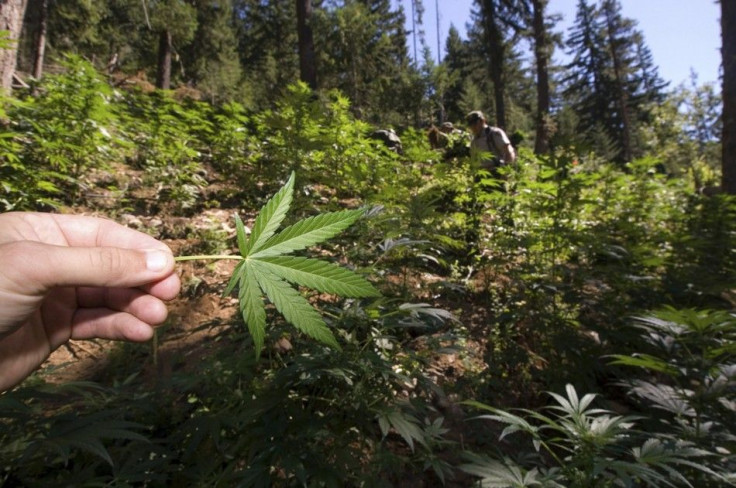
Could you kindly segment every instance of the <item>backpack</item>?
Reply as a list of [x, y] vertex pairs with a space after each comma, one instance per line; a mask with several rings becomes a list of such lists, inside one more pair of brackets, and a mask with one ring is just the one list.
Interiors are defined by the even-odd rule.
[[502, 157], [505, 147], [499, 147], [498, 140], [503, 141], [504, 138], [502, 130], [496, 127], [488, 126], [484, 129], [487, 145], [491, 150], [494, 155], [497, 166], [502, 166], [507, 164]]

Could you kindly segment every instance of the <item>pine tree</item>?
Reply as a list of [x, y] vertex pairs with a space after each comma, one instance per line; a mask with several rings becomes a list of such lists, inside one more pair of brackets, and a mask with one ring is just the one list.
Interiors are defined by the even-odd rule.
[[[420, 50], [423, 51], [426, 45], [425, 36], [425, 32], [423, 26], [424, 8], [422, 0], [411, 0], [412, 17], [411, 15], [412, 27], [413, 57], [415, 63], [419, 64], [418, 51], [418, 45]], [[418, 39], [419, 44], [416, 43]]]
[[[100, 27], [108, 15], [108, 2], [92, 2], [81, 0], [68, 0], [66, 1], [50, 1], [48, 6], [47, 29], [47, 47], [51, 58], [56, 59], [61, 55], [69, 52], [73, 52], [84, 56], [91, 60], [106, 59], [108, 45]], [[42, 0], [31, 0], [30, 6], [33, 19], [25, 25], [29, 32], [29, 40], [34, 39], [37, 34], [38, 16], [42, 9]], [[140, 10], [140, 1], [137, 5]]]
[[369, 88], [368, 103], [363, 107], [368, 119], [377, 122], [383, 120], [393, 124], [409, 122], [409, 117], [414, 116], [413, 123], [418, 123], [417, 117], [425, 94], [425, 86], [416, 66], [411, 66], [407, 45], [407, 35], [405, 27], [406, 18], [402, 8], [394, 9], [390, 0], [360, 0], [369, 10], [374, 26], [367, 54], [375, 71], [365, 70], [363, 76]]
[[268, 2], [257, 0], [233, 0], [233, 10], [236, 33], [238, 41], [238, 50], [246, 84], [246, 89], [250, 97], [246, 104], [256, 108], [262, 108], [270, 103], [274, 94], [281, 93], [284, 88], [299, 79], [298, 39], [297, 35], [296, 10], [292, 0], [275, 0]]
[[[640, 123], [648, 121], [654, 104], [662, 100], [665, 83], [660, 79], [641, 32], [637, 30], [635, 22], [622, 16], [619, 0], [604, 0], [599, 8], [588, 4], [586, 0], [579, 0], [576, 20], [567, 42], [568, 52], [574, 59], [568, 66], [568, 76], [564, 81], [566, 98], [579, 116], [579, 132], [585, 135], [595, 149], [602, 149], [607, 152], [613, 143], [618, 146], [615, 159], [620, 162], [626, 162], [642, 154], [642, 145], [638, 143]], [[595, 141], [605, 141], [602, 148]]]
[[327, 13], [328, 17], [324, 22], [321, 43], [324, 47], [320, 70], [326, 86], [337, 88], [350, 98], [354, 110], [360, 112], [368, 103], [369, 82], [366, 76], [366, 72], [378, 73], [378, 67], [372, 53], [381, 39], [375, 37], [374, 19], [367, 6], [360, 2], [347, 2], [343, 7], [331, 10]]
[[566, 67], [567, 76], [562, 80], [565, 87], [563, 94], [573, 110], [578, 116], [578, 128], [586, 128], [591, 129], [608, 125], [605, 121], [609, 116], [609, 105], [606, 95], [608, 70], [608, 57], [605, 51], [605, 41], [602, 34], [603, 28], [597, 15], [596, 8], [585, 0], [579, 0], [577, 6], [576, 19], [570, 30], [566, 44], [567, 54], [571, 56], [572, 60]]
[[391, 0], [345, 0], [341, 5], [314, 12], [320, 16], [315, 22], [316, 42], [321, 46], [318, 67], [320, 75], [320, 86], [324, 88], [337, 88], [349, 97], [355, 115], [374, 122], [397, 124], [409, 122], [407, 118], [418, 112], [424, 95], [421, 78], [417, 70], [410, 65], [403, 9], [392, 9]]
[[234, 98], [241, 76], [241, 68], [237, 50], [237, 39], [233, 23], [232, 0], [197, 0], [195, 4], [197, 13], [197, 28], [191, 43], [182, 55], [187, 70], [188, 78], [198, 89], [206, 94], [211, 101], [228, 100]]
[[623, 19], [620, 12], [621, 8], [619, 0], [603, 0], [602, 10], [607, 30], [608, 41], [613, 71], [612, 84], [614, 91], [616, 109], [620, 139], [622, 146], [622, 157], [625, 162], [633, 160], [632, 135], [632, 124], [629, 103], [628, 87], [632, 60], [627, 56], [632, 54], [626, 50], [630, 45], [628, 41], [633, 37], [632, 24]]
[[181, 49], [193, 39], [197, 23], [196, 9], [182, 0], [158, 0], [150, 3], [151, 13], [151, 23], [153, 30], [158, 36], [159, 41], [158, 48], [158, 56], [156, 86], [161, 89], [169, 89], [171, 84], [171, 64], [176, 42], [177, 49]]
[[447, 120], [454, 121], [463, 120], [465, 114], [473, 109], [466, 110], [467, 106], [461, 106], [464, 82], [469, 77], [469, 50], [468, 43], [464, 41], [460, 38], [459, 32], [454, 25], [451, 25], [448, 32], [448, 36], [445, 45], [445, 52], [442, 63], [447, 72], [448, 79], [448, 83], [443, 100]]
[[496, 111], [494, 93], [494, 85], [491, 78], [488, 49], [482, 15], [479, 7], [475, 7], [471, 12], [469, 27], [467, 33], [468, 39], [465, 43], [467, 55], [465, 68], [466, 72], [463, 83], [463, 100], [464, 116], [471, 110], [483, 110], [487, 117], [495, 118]]
[[725, 192], [731, 194], [736, 194], [736, 4], [731, 0], [721, 0], [722, 55], [723, 63], [723, 77], [722, 81], [723, 101], [722, 163], [722, 187]]
[[[105, 9], [101, 16], [97, 29], [96, 37], [106, 41], [95, 48], [110, 75], [117, 71], [128, 74], [150, 71], [155, 66], [156, 54], [156, 43], [151, 31], [151, 26], [148, 5], [138, 0], [107, 0]], [[50, 33], [51, 39], [56, 38], [55, 34]]]
[[554, 46], [549, 32], [552, 26], [548, 24], [546, 10], [549, 0], [532, 0], [533, 10], [533, 35], [536, 66], [536, 74], [537, 102], [535, 123], [536, 127], [535, 145], [534, 149], [536, 154], [542, 154], [548, 152], [552, 130], [552, 123], [550, 119], [550, 109], [551, 103], [549, 73], [549, 64]]
[[313, 91], [317, 88], [317, 79], [315, 50], [313, 34], [311, 22], [312, 14], [312, 0], [296, 0], [298, 40], [300, 65], [300, 74], [301, 80], [308, 84]]
[[524, 29], [525, 20], [530, 10], [529, 0], [476, 0], [480, 6], [480, 13], [488, 51], [488, 58], [490, 66], [490, 75], [493, 82], [494, 98], [496, 113], [496, 124], [502, 128], [507, 128], [506, 107], [506, 75], [505, 70], [512, 43], [510, 37], [512, 33], [517, 33]]
[[645, 43], [643, 35], [639, 34], [635, 36], [635, 68], [634, 79], [636, 88], [635, 97], [642, 102], [648, 104], [658, 104], [663, 102], [666, 98], [664, 91], [670, 83], [663, 80], [660, 76], [651, 51]]

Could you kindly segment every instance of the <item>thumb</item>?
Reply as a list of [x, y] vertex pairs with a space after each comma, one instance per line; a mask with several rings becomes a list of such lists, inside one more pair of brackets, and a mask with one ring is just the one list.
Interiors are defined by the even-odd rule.
[[174, 258], [170, 251], [163, 249], [131, 249], [111, 247], [66, 247], [26, 241], [15, 243], [18, 259], [11, 262], [18, 273], [25, 276], [24, 281], [38, 293], [42, 293], [51, 288], [65, 286], [112, 287], [136, 287], [160, 280], [171, 274], [174, 268]]

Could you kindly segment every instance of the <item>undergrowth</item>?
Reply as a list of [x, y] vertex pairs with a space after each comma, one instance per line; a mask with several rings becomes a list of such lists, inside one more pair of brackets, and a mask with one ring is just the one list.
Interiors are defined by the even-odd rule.
[[[466, 156], [430, 150], [422, 131], [400, 129], [404, 154], [394, 153], [369, 137], [374, 128], [352, 117], [348, 100], [338, 92], [316, 96], [302, 83], [288, 88], [270, 111], [251, 113], [235, 103], [217, 108], [197, 101], [178, 101], [170, 95], [108, 88], [82, 60], [70, 58], [67, 73], [46, 77], [35, 92], [4, 106], [9, 121], [0, 136], [3, 211], [71, 206], [116, 217], [133, 212], [148, 220], [185, 221], [213, 207], [239, 218], [199, 237], [218, 241], [197, 245], [239, 262], [230, 285], [210, 285], [211, 292], [239, 292], [240, 315], [188, 326], [191, 331], [209, 331], [206, 352], [193, 363], [179, 352], [170, 374], [150, 377], [160, 356], [156, 348], [119, 346], [100, 381], [57, 384], [50, 369], [0, 397], [0, 481], [9, 486], [181, 486], [418, 486], [468, 486], [475, 482], [493, 486], [725, 486], [733, 469], [733, 366], [734, 200], [693, 194], [691, 181], [662, 174], [655, 157], [617, 166], [563, 148], [542, 158], [521, 146], [519, 165], [506, 169], [500, 184], [476, 177]], [[104, 190], [118, 194], [119, 207], [92, 197]], [[469, 420], [475, 407], [491, 413], [485, 419]], [[162, 329], [157, 340], [167, 341], [171, 332]], [[526, 434], [529, 443], [506, 442]]]

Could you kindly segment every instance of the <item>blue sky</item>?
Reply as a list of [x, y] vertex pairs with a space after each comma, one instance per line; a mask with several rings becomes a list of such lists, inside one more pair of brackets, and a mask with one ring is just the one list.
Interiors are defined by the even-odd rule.
[[[720, 6], [715, 0], [621, 0], [623, 15], [638, 22], [638, 27], [644, 34], [646, 42], [652, 52], [662, 78], [671, 82], [672, 87], [689, 80], [691, 70], [697, 73], [699, 83], [714, 82], [719, 84], [720, 50]], [[465, 27], [474, 0], [423, 0], [425, 9], [424, 27], [427, 43], [434, 53], [437, 48], [435, 2], [439, 5], [441, 47], [444, 51], [444, 42], [451, 22], [465, 39]], [[563, 19], [556, 29], [565, 31], [574, 20], [577, 0], [550, 0], [549, 12], [561, 14]], [[394, 0], [403, 5], [408, 17], [411, 13], [411, 0]], [[411, 36], [409, 42], [409, 53], [414, 53]], [[554, 56], [557, 61], [563, 60], [560, 52]]]

